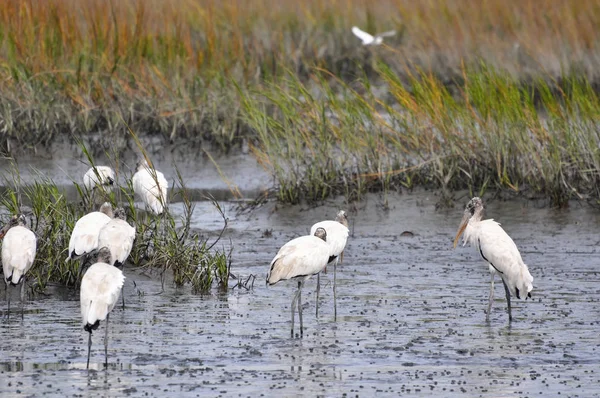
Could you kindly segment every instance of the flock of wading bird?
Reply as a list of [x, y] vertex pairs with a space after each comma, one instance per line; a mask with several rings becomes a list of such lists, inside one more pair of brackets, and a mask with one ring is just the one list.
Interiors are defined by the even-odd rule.
[[[109, 315], [121, 295], [125, 277], [120, 269], [130, 254], [136, 231], [125, 219], [125, 211], [121, 208], [113, 209], [109, 203], [104, 203], [99, 210], [85, 215], [76, 222], [70, 239], [67, 262], [95, 256], [96, 262], [89, 267], [83, 277], [80, 290], [81, 312], [84, 330], [89, 332], [87, 365], [88, 369], [92, 342], [92, 331], [97, 329], [101, 321], [106, 320], [105, 333], [105, 366], [108, 366], [108, 325]], [[304, 284], [312, 275], [317, 275], [316, 312], [318, 317], [320, 274], [329, 265], [333, 266], [334, 317], [337, 317], [336, 288], [336, 265], [342, 260], [349, 233], [346, 211], [340, 210], [335, 220], [321, 221], [312, 226], [310, 235], [298, 237], [283, 245], [271, 262], [266, 281], [269, 286], [283, 280], [296, 279], [298, 284], [291, 305], [291, 336], [294, 337], [294, 319], [297, 308], [300, 325], [300, 338], [303, 334], [301, 293]], [[469, 243], [474, 246], [489, 267], [491, 282], [486, 320], [489, 321], [494, 293], [494, 278], [497, 273], [503, 282], [507, 302], [509, 322], [512, 321], [511, 296], [522, 299], [531, 297], [533, 279], [514, 242], [498, 223], [491, 219], [482, 220], [484, 208], [482, 200], [477, 196], [468, 202], [454, 241], [454, 248], [464, 232], [464, 244]], [[17, 214], [0, 230], [2, 242], [2, 260], [9, 314], [10, 308], [9, 285], [21, 285], [21, 308], [23, 313], [25, 275], [32, 265], [36, 254], [36, 238], [34, 233], [27, 228], [25, 215]], [[168, 182], [163, 175], [144, 160], [140, 160], [132, 180], [134, 191], [154, 214], [159, 215], [166, 211]], [[83, 179], [84, 186], [93, 193], [98, 186], [111, 187], [115, 181], [114, 171], [108, 166], [95, 166], [86, 172]]]

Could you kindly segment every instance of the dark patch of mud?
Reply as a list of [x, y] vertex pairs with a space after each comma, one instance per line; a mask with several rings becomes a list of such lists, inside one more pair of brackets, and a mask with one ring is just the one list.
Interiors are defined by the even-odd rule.
[[[22, 395], [172, 395], [249, 396], [268, 395], [291, 396], [389, 395], [542, 396], [595, 396], [599, 382], [600, 266], [598, 255], [600, 213], [592, 209], [575, 207], [566, 210], [538, 209], [525, 202], [491, 202], [488, 207], [488, 216], [499, 221], [516, 242], [534, 277], [533, 300], [514, 301], [512, 326], [508, 324], [503, 290], [498, 284], [490, 324], [484, 322], [490, 273], [473, 248], [452, 248], [452, 240], [462, 214], [462, 206], [443, 212], [434, 211], [437, 198], [423, 193], [392, 198], [390, 211], [382, 211], [375, 196], [349, 210], [353, 232], [343, 262], [338, 268], [338, 319], [334, 322], [331, 291], [331, 272], [323, 278], [319, 319], [315, 318], [314, 278], [305, 285], [304, 339], [289, 339], [290, 305], [295, 283], [285, 282], [267, 288], [263, 281], [270, 261], [280, 246], [293, 237], [306, 233], [313, 222], [334, 217], [340, 203], [314, 208], [264, 206], [251, 214], [235, 215], [234, 205], [229, 206], [230, 228], [228, 234], [233, 243], [233, 272], [240, 275], [257, 274], [254, 290], [194, 297], [187, 289], [162, 288], [157, 279], [126, 268], [126, 310], [114, 309], [110, 324], [109, 369], [102, 370], [104, 323], [94, 335], [91, 371], [85, 371], [87, 337], [80, 324], [78, 297], [53, 294], [28, 301], [22, 322], [19, 316], [0, 322], [0, 392], [3, 396]], [[195, 227], [208, 234], [217, 234], [221, 227], [220, 215], [206, 203], [197, 205]], [[404, 231], [411, 231], [415, 236], [399, 236]]]

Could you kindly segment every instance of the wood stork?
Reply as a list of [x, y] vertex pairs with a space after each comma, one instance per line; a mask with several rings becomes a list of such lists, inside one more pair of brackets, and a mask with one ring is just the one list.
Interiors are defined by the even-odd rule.
[[89, 333], [88, 348], [87, 367], [89, 370], [89, 365], [92, 340], [92, 331], [98, 329], [101, 320], [106, 320], [105, 331], [105, 367], [108, 367], [108, 334], [109, 314], [115, 306], [121, 291], [125, 278], [121, 270], [109, 264], [111, 254], [108, 248], [102, 247], [98, 252], [97, 262], [90, 266], [84, 275], [81, 283], [80, 294], [80, 304], [84, 330]]
[[142, 158], [137, 165], [137, 170], [132, 179], [134, 191], [142, 199], [146, 206], [150, 208], [156, 215], [162, 214], [167, 204], [167, 197], [168, 183], [164, 176], [164, 174], [150, 166], [146, 160]]
[[[311, 227], [311, 235], [315, 234], [317, 228], [324, 228], [327, 234], [327, 242], [330, 248], [330, 255], [328, 265], [332, 263], [334, 270], [334, 279], [333, 283], [334, 301], [334, 319], [337, 319], [337, 308], [336, 285], [336, 269], [337, 263], [343, 261], [343, 254], [349, 233], [347, 215], [344, 210], [341, 210], [337, 213], [335, 221], [329, 220], [316, 223]], [[317, 297], [316, 314], [318, 317], [318, 305], [320, 285], [320, 274], [317, 274]]]
[[379, 45], [383, 43], [383, 37], [390, 37], [395, 35], [397, 33], [394, 31], [389, 31], [378, 34], [374, 36], [362, 30], [355, 26], [352, 29], [353, 34], [362, 40], [362, 46]]
[[511, 304], [510, 298], [512, 294], [519, 299], [531, 297], [532, 284], [533, 278], [529, 272], [527, 265], [523, 261], [519, 251], [514, 242], [498, 223], [492, 219], [482, 220], [484, 208], [482, 200], [478, 197], [474, 197], [468, 203], [465, 209], [463, 217], [454, 240], [454, 247], [456, 247], [462, 233], [464, 232], [463, 246], [468, 242], [477, 249], [484, 261], [488, 263], [491, 276], [491, 282], [489, 300], [486, 320], [489, 320], [494, 294], [494, 277], [496, 273], [502, 278], [508, 306], [509, 321], [512, 321]]
[[[111, 255], [110, 260], [106, 262], [117, 267], [122, 267], [131, 252], [136, 233], [136, 229], [129, 224], [126, 220], [126, 214], [124, 208], [117, 208], [114, 212], [114, 218], [102, 227], [99, 233], [98, 242], [98, 247], [105, 247], [109, 249]], [[124, 296], [124, 292], [122, 295], [122, 308], [125, 309]]]
[[26, 272], [32, 267], [36, 254], [36, 237], [34, 233], [26, 227], [26, 219], [23, 213], [12, 217], [10, 221], [0, 230], [0, 238], [3, 238], [1, 255], [3, 268], [4, 277], [6, 285], [7, 308], [7, 316], [10, 316], [10, 303], [9, 286], [21, 284], [20, 294], [21, 302], [21, 313], [23, 317], [23, 307]]
[[89, 169], [83, 176], [83, 183], [86, 189], [90, 191], [94, 190], [97, 186], [101, 186], [105, 188], [111, 189], [115, 181], [115, 175], [114, 171], [111, 167], [107, 166], [94, 166]]
[[103, 197], [110, 193], [116, 180], [114, 170], [107, 166], [93, 166], [83, 175], [83, 183], [86, 191], [91, 192], [90, 204], [93, 208], [97, 203], [97, 194], [100, 202], [101, 202]]
[[135, 237], [136, 229], [129, 224], [126, 220], [126, 214], [124, 208], [118, 208], [114, 210], [114, 218], [107, 223], [100, 229], [98, 239], [98, 247], [107, 247], [110, 251], [111, 257], [108, 263], [117, 267], [122, 267], [129, 255], [131, 251]]
[[271, 262], [269, 271], [266, 280], [268, 285], [273, 285], [281, 280], [298, 279], [298, 289], [293, 298], [291, 308], [291, 336], [294, 337], [294, 318], [297, 305], [300, 325], [300, 336], [303, 337], [303, 329], [301, 295], [301, 290], [306, 280], [322, 271], [328, 263], [330, 248], [326, 242], [327, 234], [324, 228], [317, 228], [314, 235], [301, 236], [290, 241], [280, 248], [277, 254]]
[[110, 222], [113, 216], [113, 209], [110, 203], [106, 202], [101, 206], [99, 211], [90, 212], [79, 219], [75, 225], [70, 238], [68, 256], [66, 262], [70, 259], [75, 259], [86, 254], [90, 253], [98, 248], [98, 241], [99, 233], [103, 226]]

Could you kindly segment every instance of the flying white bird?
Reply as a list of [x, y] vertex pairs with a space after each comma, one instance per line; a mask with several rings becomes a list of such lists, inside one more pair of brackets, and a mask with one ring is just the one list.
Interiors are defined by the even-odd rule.
[[6, 285], [6, 290], [8, 310], [8, 316], [10, 312], [9, 284], [15, 286], [21, 283], [21, 288], [20, 292], [22, 315], [23, 317], [24, 288], [25, 284], [25, 276], [28, 270], [32, 267], [36, 254], [36, 237], [34, 233], [26, 227], [26, 220], [23, 214], [13, 216], [9, 222], [0, 230], [0, 238], [3, 238], [1, 255], [3, 268], [4, 277]]
[[353, 34], [362, 40], [362, 44], [365, 46], [374, 45], [380, 45], [383, 41], [383, 37], [390, 37], [395, 35], [397, 33], [394, 31], [389, 31], [378, 34], [374, 36], [368, 33], [363, 31], [357, 27], [355, 25], [352, 29]]
[[303, 336], [302, 306], [301, 301], [301, 289], [307, 279], [323, 270], [326, 266], [329, 260], [329, 256], [330, 248], [326, 242], [327, 234], [323, 228], [317, 228], [315, 234], [296, 238], [282, 246], [272, 261], [270, 267], [267, 277], [267, 284], [272, 285], [282, 280], [298, 278], [298, 289], [293, 298], [291, 308], [291, 335], [293, 338], [294, 322], [294, 315], [297, 305], [300, 325], [300, 336]]
[[[337, 263], [343, 261], [343, 254], [349, 233], [347, 215], [344, 210], [340, 210], [337, 214], [335, 221], [329, 220], [316, 223], [311, 227], [311, 235], [315, 234], [317, 228], [324, 228], [327, 234], [327, 242], [330, 248], [330, 255], [328, 263], [333, 265], [334, 271], [333, 291], [334, 293], [334, 319], [337, 318], [336, 280], [336, 269]], [[320, 285], [320, 273], [317, 276], [317, 297], [316, 314], [318, 317], [318, 305]]]
[[114, 171], [111, 167], [105, 166], [96, 166], [90, 168], [84, 175], [83, 179], [83, 183], [87, 190], [92, 191], [98, 186], [102, 186], [106, 189], [111, 189], [115, 181], [115, 175]]
[[96, 211], [86, 214], [77, 221], [72, 232], [69, 243], [69, 248], [67, 260], [74, 259], [86, 254], [90, 253], [98, 248], [98, 241], [99, 233], [103, 226], [110, 222], [113, 216], [113, 211], [110, 203], [106, 202], [100, 207], [100, 211]]
[[146, 206], [150, 208], [155, 214], [160, 215], [164, 210], [167, 204], [167, 195], [168, 183], [164, 176], [164, 174], [149, 166], [146, 160], [142, 158], [137, 165], [137, 170], [132, 179], [134, 191], [142, 199]]
[[89, 368], [90, 355], [92, 342], [92, 331], [98, 329], [101, 320], [106, 320], [105, 331], [105, 367], [108, 367], [108, 334], [109, 314], [115, 306], [121, 291], [125, 278], [121, 270], [109, 264], [111, 255], [109, 249], [102, 247], [98, 252], [97, 262], [91, 266], [84, 275], [81, 283], [80, 296], [81, 313], [85, 332], [89, 332], [88, 349], [87, 368]]
[[454, 241], [455, 248], [463, 231], [464, 233], [463, 247], [467, 242], [477, 249], [483, 260], [488, 263], [491, 276], [491, 286], [486, 320], [489, 320], [494, 294], [494, 276], [496, 272], [501, 278], [504, 286], [508, 307], [509, 321], [512, 321], [511, 305], [510, 296], [526, 299], [531, 297], [532, 285], [533, 278], [529, 272], [527, 265], [523, 262], [519, 250], [508, 234], [501, 228], [500, 224], [491, 219], [481, 221], [484, 209], [482, 200], [478, 197], [474, 197], [468, 203]]

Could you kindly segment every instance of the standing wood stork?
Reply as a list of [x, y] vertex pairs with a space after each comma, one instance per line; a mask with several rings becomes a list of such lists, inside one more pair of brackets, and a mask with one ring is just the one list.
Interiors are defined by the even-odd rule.
[[[117, 267], [122, 267], [131, 252], [136, 233], [136, 229], [129, 224], [126, 220], [126, 214], [124, 208], [117, 208], [114, 212], [114, 218], [102, 227], [99, 233], [98, 242], [98, 247], [105, 247], [109, 249], [110, 253], [110, 260], [106, 262]], [[124, 292], [122, 295], [122, 308], [125, 309], [124, 296]]]
[[327, 234], [324, 228], [317, 228], [314, 235], [301, 236], [290, 241], [280, 248], [277, 254], [271, 262], [269, 271], [266, 280], [268, 285], [273, 285], [281, 280], [298, 279], [298, 289], [293, 298], [291, 308], [291, 336], [294, 337], [294, 318], [297, 305], [300, 325], [300, 336], [303, 337], [303, 329], [301, 295], [301, 290], [306, 280], [322, 271], [326, 266], [329, 260], [330, 247], [326, 244]]
[[124, 208], [118, 208], [114, 210], [114, 218], [107, 223], [100, 229], [98, 239], [98, 247], [107, 247], [110, 251], [111, 257], [108, 263], [117, 267], [122, 267], [129, 255], [131, 251], [135, 237], [136, 229], [129, 224], [126, 220], [126, 214]]
[[519, 299], [531, 297], [532, 284], [533, 278], [529, 272], [527, 265], [523, 262], [519, 250], [508, 234], [501, 228], [500, 224], [491, 219], [482, 220], [484, 208], [482, 200], [478, 197], [474, 197], [468, 203], [465, 209], [463, 217], [454, 241], [455, 248], [463, 231], [464, 235], [463, 247], [467, 242], [477, 249], [484, 261], [488, 263], [491, 276], [490, 294], [486, 318], [489, 322], [494, 293], [494, 277], [496, 273], [502, 278], [508, 306], [509, 321], [512, 321], [511, 304], [510, 298], [512, 294]]
[[94, 166], [89, 169], [83, 176], [83, 183], [86, 189], [90, 191], [94, 190], [97, 186], [101, 186], [108, 189], [111, 189], [115, 181], [115, 175], [114, 171], [111, 167], [107, 166]]
[[6, 285], [7, 309], [7, 316], [10, 316], [10, 303], [9, 286], [21, 284], [20, 294], [21, 302], [21, 314], [23, 317], [23, 309], [25, 282], [26, 273], [32, 267], [36, 254], [36, 237], [34, 233], [26, 227], [26, 220], [25, 215], [21, 214], [13, 216], [9, 222], [0, 230], [0, 238], [3, 238], [1, 255], [3, 268], [4, 277]]
[[363, 46], [378, 45], [382, 44], [383, 40], [383, 37], [390, 37], [395, 35], [397, 33], [394, 31], [389, 31], [378, 34], [374, 36], [362, 30], [355, 26], [352, 29], [353, 34], [362, 40]]
[[167, 204], [167, 197], [168, 183], [164, 176], [164, 174], [150, 166], [146, 160], [142, 158], [137, 165], [137, 170], [132, 179], [134, 191], [142, 199], [146, 206], [150, 208], [156, 215], [162, 214]]
[[92, 340], [92, 331], [98, 329], [101, 320], [106, 320], [105, 333], [105, 367], [108, 367], [108, 334], [109, 314], [115, 306], [121, 291], [125, 278], [121, 270], [109, 264], [111, 254], [108, 248], [103, 247], [98, 252], [97, 262], [88, 269], [82, 279], [80, 291], [80, 304], [84, 330], [89, 333], [88, 348], [87, 367], [89, 370], [89, 365]]
[[[333, 265], [334, 271], [333, 291], [334, 295], [334, 319], [337, 319], [337, 308], [336, 285], [336, 268], [338, 261], [342, 263], [343, 255], [349, 233], [347, 215], [344, 210], [340, 210], [337, 214], [335, 221], [329, 220], [316, 223], [311, 227], [311, 235], [315, 234], [317, 228], [324, 228], [327, 234], [327, 242], [330, 248], [330, 255], [328, 263]], [[318, 305], [320, 285], [320, 274], [317, 274], [317, 295], [316, 316], [318, 316]]]
[[100, 201], [102, 201], [101, 197], [110, 193], [116, 180], [114, 171], [111, 167], [105, 166], [93, 166], [83, 175], [83, 182], [84, 186], [88, 192], [91, 192], [90, 204], [95, 207], [96, 203], [96, 196], [99, 192]]
[[99, 211], [90, 212], [79, 219], [76, 223], [72, 232], [69, 243], [69, 250], [67, 260], [71, 259], [75, 259], [86, 254], [90, 253], [98, 248], [98, 241], [99, 233], [102, 227], [112, 220], [113, 214], [112, 204], [106, 202], [101, 206]]

